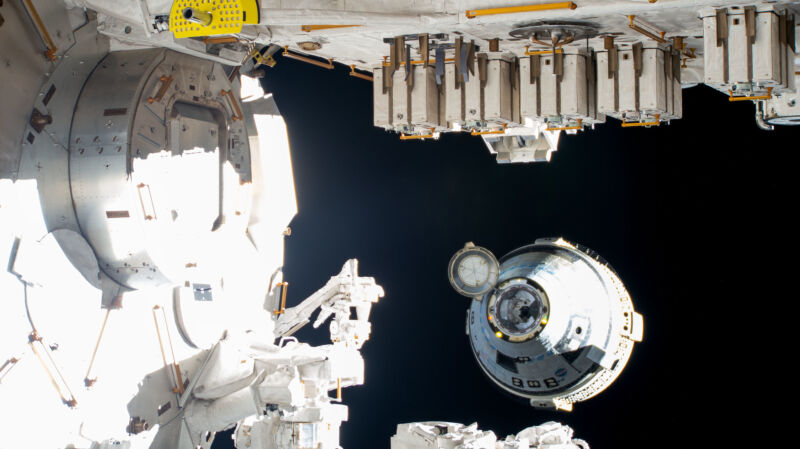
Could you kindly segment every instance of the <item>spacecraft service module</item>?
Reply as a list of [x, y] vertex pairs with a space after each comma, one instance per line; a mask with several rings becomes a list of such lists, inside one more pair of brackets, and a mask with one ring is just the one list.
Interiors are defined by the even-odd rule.
[[472, 298], [467, 315], [466, 329], [476, 359], [487, 376], [499, 386], [510, 393], [528, 399], [533, 407], [572, 410], [573, 404], [591, 398], [609, 386], [623, 370], [631, 354], [634, 343], [642, 340], [643, 317], [634, 311], [630, 296], [613, 268], [592, 250], [559, 238], [546, 238], [511, 252], [498, 261], [489, 250], [468, 243], [452, 257], [449, 266], [449, 276], [452, 286], [461, 294]]
[[[340, 424], [349, 418], [340, 392], [365, 381], [360, 349], [371, 333], [370, 310], [384, 292], [373, 278], [361, 276], [353, 258], [318, 291], [296, 305], [287, 305], [288, 286], [283, 277], [284, 241], [297, 208], [286, 127], [275, 102], [258, 81], [281, 56], [308, 63], [311, 71], [343, 64], [373, 93], [373, 124], [406, 140], [436, 139], [444, 132], [466, 132], [483, 141], [500, 163], [548, 161], [563, 133], [584, 132], [609, 120], [626, 127], [659, 127], [682, 117], [681, 88], [704, 82], [734, 102], [751, 102], [760, 128], [800, 123], [796, 76], [796, 1], [630, 0], [539, 1], [535, 0], [374, 1], [172, 0], [0, 0], [0, 253], [4, 269], [0, 274], [0, 447], [189, 449], [211, 447], [217, 432], [231, 428], [238, 448], [338, 448]], [[538, 407], [565, 409], [607, 387], [624, 367], [643, 324], [616, 273], [589, 250], [559, 239], [539, 241], [496, 261], [489, 251], [470, 247], [455, 258], [454, 288], [473, 299], [468, 318], [469, 339], [481, 367], [496, 384]], [[567, 428], [551, 422], [497, 442], [493, 434], [448, 422], [401, 425], [393, 447], [585, 447]], [[329, 320], [330, 345], [310, 346], [292, 335], [311, 320], [315, 328]]]

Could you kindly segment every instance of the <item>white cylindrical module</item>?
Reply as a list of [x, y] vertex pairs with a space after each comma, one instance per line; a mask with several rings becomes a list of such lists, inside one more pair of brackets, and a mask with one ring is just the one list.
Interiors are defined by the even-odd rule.
[[70, 184], [77, 220], [84, 235], [97, 256], [100, 270], [122, 286], [135, 289], [209, 278], [207, 274], [217, 272], [227, 248], [243, 238], [250, 212], [251, 181], [250, 150], [239, 98], [221, 65], [170, 51], [160, 50], [138, 50], [110, 53], [89, 77], [78, 101], [71, 129], [69, 155]]
[[[630, 296], [615, 271], [606, 262], [590, 249], [563, 240], [563, 238], [538, 239], [534, 244], [517, 249], [499, 260], [497, 281], [484, 293], [474, 296], [467, 317], [467, 329], [474, 354], [482, 369], [492, 381], [508, 392], [529, 400], [533, 407], [571, 410], [573, 403], [585, 400], [601, 392], [613, 382], [627, 363], [635, 342], [642, 340], [643, 318], [634, 311]], [[451, 278], [459, 278], [457, 267], [451, 269]]]

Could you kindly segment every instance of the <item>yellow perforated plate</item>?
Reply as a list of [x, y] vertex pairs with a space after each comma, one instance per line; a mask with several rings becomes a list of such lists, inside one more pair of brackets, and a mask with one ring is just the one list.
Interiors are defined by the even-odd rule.
[[[256, 0], [176, 0], [172, 5], [169, 22], [170, 29], [176, 38], [196, 37], [225, 34], [235, 34], [240, 32], [243, 24], [259, 24], [259, 8]], [[190, 7], [211, 14], [212, 19], [209, 25], [194, 23], [184, 19], [183, 10]]]

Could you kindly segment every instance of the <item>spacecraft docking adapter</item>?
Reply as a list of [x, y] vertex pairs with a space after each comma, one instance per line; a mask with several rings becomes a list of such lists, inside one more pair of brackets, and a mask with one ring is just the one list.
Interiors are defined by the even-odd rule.
[[552, 408], [569, 411], [573, 403], [585, 400], [601, 392], [614, 381], [626, 365], [635, 343], [642, 340], [643, 318], [634, 311], [630, 295], [612, 267], [592, 250], [559, 238], [546, 238], [511, 252], [498, 262], [489, 251], [469, 243], [450, 260], [449, 273], [451, 284], [460, 294], [473, 298], [468, 312], [466, 328], [475, 357], [488, 377], [505, 391], [528, 400], [533, 407]]

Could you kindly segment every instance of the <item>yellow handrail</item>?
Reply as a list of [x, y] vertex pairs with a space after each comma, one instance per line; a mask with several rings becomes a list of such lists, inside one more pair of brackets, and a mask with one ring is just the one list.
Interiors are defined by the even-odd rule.
[[293, 53], [289, 52], [288, 46], [284, 46], [284, 50], [282, 56], [288, 57], [294, 59], [314, 65], [320, 67], [328, 69], [333, 69], [334, 67], [333, 60], [329, 58], [327, 63], [322, 62], [308, 57]]
[[624, 121], [622, 122], [621, 127], [625, 128], [634, 127], [639, 127], [660, 126], [661, 121], [660, 123], [657, 118], [656, 121], [646, 122], [628, 122]]
[[433, 135], [434, 128], [430, 128], [430, 134], [420, 135], [408, 135], [401, 133], [400, 138], [400, 140], [410, 140], [419, 139], [434, 138], [434, 133]]
[[[38, 359], [45, 371], [51, 383], [57, 391], [63, 403], [72, 409], [77, 406], [77, 402], [76, 398], [56, 364], [49, 348], [35, 330], [28, 335], [29, 346]], [[38, 345], [40, 350], [36, 350]]]
[[203, 39], [203, 43], [211, 45], [215, 44], [234, 43], [239, 41], [238, 38], [231, 36], [222, 36], [212, 37], [208, 36]]
[[15, 357], [11, 357], [5, 361], [0, 367], [0, 384], [2, 380], [19, 361], [19, 359]]
[[630, 22], [628, 27], [660, 43], [665, 44], [668, 42], [664, 39], [665, 33], [664, 31], [660, 31], [660, 37], [657, 35], [635, 24], [634, 25], [635, 15], [628, 15]]
[[[528, 50], [530, 46], [526, 46], [526, 49], [524, 55], [528, 56], [535, 55], [548, 55], [553, 54], [553, 50], [552, 49], [548, 50], [536, 50], [532, 51]], [[560, 48], [555, 50], [555, 53], [559, 54], [564, 52]]]
[[577, 5], [573, 2], [569, 1], [567, 2], [559, 2], [540, 4], [493, 8], [470, 10], [466, 10], [465, 14], [467, 18], [474, 18], [480, 16], [529, 12], [562, 9], [568, 9], [573, 10], [577, 8]]
[[46, 46], [45, 55], [49, 60], [54, 62], [57, 58], [56, 57], [57, 47], [49, 34], [42, 20], [34, 6], [31, 0], [23, 0], [23, 4], [31, 17], [35, 26]]
[[231, 105], [234, 113], [232, 116], [233, 121], [244, 119], [243, 114], [231, 90], [221, 90], [221, 95], [227, 98]]
[[[160, 306], [155, 305], [152, 310], [158, 340], [165, 369], [171, 371], [172, 376], [169, 376], [175, 385], [173, 388], [173, 392], [177, 394], [184, 394], [184, 388], [180, 366], [176, 360], [172, 343], [165, 311]], [[156, 310], [160, 310], [163, 317], [163, 324], [166, 334], [172, 359], [171, 366], [167, 361], [166, 351], [165, 351]]]
[[84, 383], [87, 388], [92, 386], [96, 382], [97, 378], [95, 377], [91, 377], [93, 367], [96, 357], [104, 332], [111, 310], [110, 306], [107, 310], [102, 323], [99, 335], [96, 342], [84, 380]]
[[374, 81], [373, 77], [371, 76], [360, 73], [355, 71], [355, 65], [350, 65], [351, 70], [349, 74], [351, 76], [355, 77], [369, 81]]
[[170, 74], [170, 76], [163, 75], [158, 79], [162, 83], [158, 91], [154, 97], [149, 97], [147, 101], [150, 105], [154, 102], [160, 102], [172, 82], [174, 78]]
[[305, 32], [309, 32], [319, 30], [339, 28], [354, 27], [359, 27], [363, 25], [302, 25], [301, 30]]
[[734, 96], [733, 91], [729, 89], [729, 102], [742, 101], [746, 101], [753, 100], [751, 101], [764, 100], [768, 100], [772, 98], [772, 87], [767, 87], [767, 95], [749, 96]]
[[277, 285], [282, 287], [281, 298], [281, 302], [280, 309], [272, 312], [276, 315], [284, 314], [283, 313], [285, 312], [285, 308], [288, 286], [288, 282], [282, 282]]
[[[418, 65], [423, 64], [426, 62], [423, 60], [412, 60], [410, 65]], [[382, 61], [382, 66], [383, 66], [387, 67], [391, 65], [389, 62], [384, 61], [383, 63]], [[455, 58], [447, 58], [446, 57], [445, 62], [451, 62], [455, 61]], [[435, 64], [435, 59], [429, 59], [429, 62], [428, 60], [429, 65]], [[404, 66], [405, 65], [405, 61], [401, 61], [398, 65]]]

